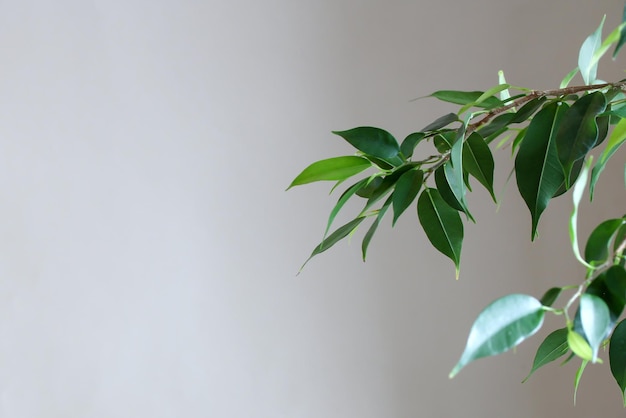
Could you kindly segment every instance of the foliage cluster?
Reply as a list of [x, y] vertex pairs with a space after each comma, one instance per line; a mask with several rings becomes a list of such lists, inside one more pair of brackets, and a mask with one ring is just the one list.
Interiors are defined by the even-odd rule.
[[[449, 377], [454, 376], [467, 364], [477, 359], [502, 353], [516, 346], [539, 330], [547, 313], [564, 317], [564, 326], [549, 334], [539, 346], [529, 376], [539, 368], [562, 357], [568, 362], [576, 356], [582, 361], [575, 379], [576, 389], [587, 363], [601, 363], [600, 352], [607, 344], [611, 370], [626, 403], [626, 320], [618, 322], [626, 304], [626, 216], [620, 213], [596, 226], [587, 241], [582, 254], [579, 249], [576, 217], [584, 190], [588, 188], [591, 200], [597, 182], [606, 165], [626, 139], [626, 80], [606, 82], [597, 79], [598, 61], [614, 46], [614, 58], [626, 40], [626, 8], [620, 26], [602, 40], [603, 22], [581, 45], [577, 67], [564, 78], [559, 89], [540, 91], [509, 85], [500, 71], [498, 85], [485, 91], [436, 90], [430, 97], [460, 106], [457, 112], [446, 114], [399, 142], [386, 130], [367, 126], [334, 132], [358, 150], [355, 154], [324, 159], [308, 166], [294, 180], [288, 188], [324, 180], [337, 182], [333, 189], [359, 174], [363, 176], [344, 190], [330, 214], [322, 241], [313, 249], [309, 260], [355, 232], [367, 219], [373, 220], [362, 238], [362, 256], [365, 261], [369, 245], [384, 216], [391, 211], [393, 225], [415, 202], [419, 221], [432, 245], [453, 262], [458, 277], [464, 233], [464, 221], [474, 221], [466, 200], [473, 179], [485, 187], [495, 202], [493, 148], [511, 147], [517, 187], [531, 214], [531, 240], [536, 237], [540, 218], [552, 199], [568, 192], [572, 193], [573, 207], [569, 226], [573, 252], [586, 271], [582, 283], [550, 289], [539, 299], [529, 295], [512, 294], [494, 301], [480, 313], [471, 329], [465, 349]], [[348, 201], [364, 199], [364, 207], [352, 220], [330, 232], [336, 217]], [[435, 152], [425, 158], [415, 158], [417, 147], [434, 146]], [[579, 72], [585, 85], [569, 87], [570, 82]], [[598, 160], [594, 163], [590, 152], [602, 146]], [[560, 308], [552, 307], [558, 299], [566, 299]]]

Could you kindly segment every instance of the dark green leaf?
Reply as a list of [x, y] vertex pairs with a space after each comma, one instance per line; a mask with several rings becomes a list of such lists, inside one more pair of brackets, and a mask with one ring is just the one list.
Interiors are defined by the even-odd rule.
[[484, 126], [479, 129], [479, 132], [482, 137], [487, 137], [497, 132], [500, 132], [510, 124], [515, 116], [515, 113], [504, 113], [494, 118], [491, 122]]
[[625, 5], [622, 16], [622, 24], [620, 34], [620, 36], [613, 53], [613, 59], [615, 59], [620, 50], [626, 41], [626, 25], [623, 24], [626, 22], [626, 3]]
[[[482, 96], [484, 92], [478, 91], [464, 91], [443, 90], [434, 92], [431, 96], [443, 101], [461, 105], [465, 105], [474, 103]], [[504, 106], [504, 103], [495, 97], [491, 96], [475, 106], [488, 109]]]
[[556, 360], [564, 355], [568, 352], [569, 348], [567, 340], [568, 331], [567, 327], [554, 331], [546, 337], [539, 347], [536, 353], [531, 370], [523, 382], [525, 382], [536, 370], [545, 365]]
[[463, 126], [458, 132], [457, 137], [450, 151], [449, 157], [449, 161], [443, 166], [446, 179], [454, 196], [462, 208], [464, 213], [473, 221], [473, 217], [469, 212], [465, 198], [466, 192], [464, 177], [463, 159], [464, 137], [465, 130]]
[[[585, 293], [599, 297], [605, 302], [609, 309], [611, 321], [607, 333], [607, 335], [624, 309], [625, 284], [620, 276], [614, 272], [609, 276], [608, 271], [605, 271], [594, 278], [594, 279], [587, 289]], [[585, 334], [581, 324], [580, 312], [577, 311], [574, 323], [575, 330], [583, 335]]]
[[606, 109], [606, 99], [603, 93], [599, 92], [595, 92], [584, 96], [575, 102], [564, 114], [560, 124], [556, 138], [556, 144], [559, 158], [567, 180], [574, 163], [578, 160], [583, 159], [595, 144], [598, 138], [598, 125], [595, 117]]
[[626, 140], [626, 119], [622, 119], [614, 128], [610, 136], [607, 144], [598, 162], [594, 167], [591, 174], [590, 189], [590, 196], [592, 199], [596, 183], [607, 162]]
[[560, 196], [566, 192], [570, 189], [571, 185], [575, 184], [582, 171], [585, 161], [581, 159], [575, 162], [570, 173], [569, 177], [569, 181], [563, 181], [556, 193], [555, 191], [554, 197]]
[[560, 121], [567, 110], [567, 104], [550, 103], [536, 114], [528, 127], [525, 137], [520, 146], [515, 162], [515, 169], [518, 188], [530, 211], [532, 219], [532, 239], [535, 238], [539, 219], [542, 213], [546, 208], [550, 200], [563, 182], [563, 171], [558, 159], [555, 138]]
[[434, 247], [453, 261], [458, 275], [462, 245], [463, 237], [463, 225], [458, 212], [447, 205], [437, 190], [432, 188], [426, 188], [420, 195], [417, 206], [418, 217], [423, 228], [429, 240]]
[[440, 167], [436, 169], [434, 174], [435, 180], [435, 184], [441, 196], [446, 203], [452, 208], [458, 211], [463, 211], [463, 207], [461, 205], [457, 200], [448, 183], [444, 170], [444, 166], [440, 166]]
[[598, 126], [598, 137], [596, 142], [592, 148], [595, 148], [602, 144], [607, 137], [610, 121], [610, 116], [606, 115], [604, 116], [600, 116], [596, 119]]
[[415, 168], [404, 173], [398, 180], [396, 184], [392, 200], [394, 215], [392, 224], [394, 225], [400, 216], [416, 198], [423, 184], [423, 171], [418, 168]]
[[444, 153], [450, 150], [455, 139], [456, 135], [455, 131], [447, 131], [449, 132], [442, 133], [435, 136], [433, 140], [435, 146], [438, 152]]
[[511, 123], [521, 123], [526, 121], [542, 106], [546, 99], [544, 95], [531, 100], [525, 104], [515, 113]]
[[621, 391], [625, 407], [626, 405], [626, 320], [623, 320], [618, 324], [613, 333], [610, 340], [609, 354], [610, 366], [611, 371]]
[[366, 261], [367, 250], [372, 239], [380, 223], [386, 212], [391, 204], [393, 195], [387, 199], [383, 205], [379, 210], [375, 220], [374, 221], [364, 236], [362, 243], [362, 253], [363, 261]]
[[463, 152], [463, 168], [480, 182], [489, 192], [495, 203], [496, 199], [494, 192], [493, 187], [494, 162], [492, 154], [488, 146], [479, 133], [473, 132], [467, 139], [464, 145]]
[[608, 259], [612, 241], [618, 230], [626, 221], [620, 218], [621, 219], [612, 219], [603, 222], [593, 230], [588, 240], [585, 248], [584, 257], [587, 262], [590, 263], [600, 264], [606, 262]]
[[493, 302], [479, 314], [471, 329], [465, 349], [459, 361], [450, 374], [453, 378], [464, 366], [473, 361], [484, 357], [496, 355], [505, 352], [518, 345], [524, 340], [534, 334], [541, 327], [544, 317], [544, 311], [540, 302], [532, 296], [513, 294], [501, 298]]
[[514, 139], [512, 145], [511, 150], [511, 154], [514, 155], [518, 150], [527, 132], [527, 127], [525, 127], [520, 130]]
[[357, 149], [367, 154], [385, 161], [394, 166], [400, 166], [404, 161], [400, 154], [400, 147], [395, 138], [388, 132], [382, 129], [373, 127], [359, 127], [344, 131], [334, 131], [333, 133], [339, 135]]
[[359, 225], [365, 218], [365, 216], [361, 216], [356, 218], [344, 225], [340, 227], [327, 237], [316, 247], [314, 249], [312, 253], [302, 266], [300, 270], [302, 270], [307, 263], [315, 256], [327, 250], [333, 246], [338, 242], [346, 237], [351, 233], [356, 230]]
[[379, 176], [375, 176], [374, 178], [369, 179], [368, 183], [356, 191], [356, 195], [357, 195], [363, 198], [370, 198], [374, 192], [374, 191], [378, 189], [383, 181], [383, 177]]
[[356, 156], [342, 156], [318, 161], [310, 165], [301, 172], [292, 182], [288, 188], [313, 182], [326, 180], [335, 181], [341, 181], [361, 172], [372, 166], [370, 162], [364, 158]]
[[607, 305], [601, 298], [591, 294], [585, 293], [580, 297], [580, 314], [581, 324], [587, 341], [592, 351], [591, 361], [596, 363], [599, 348], [603, 340], [607, 337], [610, 330], [611, 322], [609, 309]]
[[350, 198], [363, 187], [367, 184], [370, 179], [366, 178], [356, 183], [346, 190], [339, 198], [337, 203], [331, 211], [327, 224], [326, 229], [324, 235], [325, 238], [335, 218], [341, 209]]
[[407, 136], [404, 140], [401, 145], [401, 153], [407, 158], [412, 157], [414, 150], [417, 145], [426, 135], [422, 132], [416, 132]]
[[554, 287], [545, 292], [545, 293], [540, 300], [543, 306], [552, 306], [552, 305], [556, 300], [561, 293], [562, 292], [562, 288], [558, 287]]
[[449, 113], [442, 116], [437, 119], [422, 129], [423, 132], [436, 131], [440, 129], [445, 127], [454, 122], [458, 122], [460, 121], [456, 113]]
[[366, 211], [370, 208], [376, 203], [390, 192], [394, 187], [401, 176], [407, 171], [416, 166], [408, 164], [398, 168], [390, 174], [384, 177], [382, 181], [378, 187], [374, 190], [372, 192], [362, 211], [361, 215], [364, 215]]
[[607, 304], [611, 310], [615, 320], [620, 316], [626, 304], [626, 271], [623, 266], [615, 265], [606, 270], [606, 285], [611, 296], [610, 303], [607, 300]]

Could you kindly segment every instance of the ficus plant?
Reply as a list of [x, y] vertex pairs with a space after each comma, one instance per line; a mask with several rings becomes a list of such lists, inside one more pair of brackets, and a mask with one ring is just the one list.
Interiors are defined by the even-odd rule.
[[[499, 71], [499, 83], [486, 91], [439, 90], [428, 96], [457, 106], [456, 111], [443, 115], [399, 142], [387, 130], [366, 126], [334, 132], [357, 150], [351, 155], [334, 157], [311, 163], [293, 181], [288, 188], [319, 181], [334, 181], [333, 191], [352, 178], [331, 211], [323, 237], [305, 263], [355, 232], [363, 224], [370, 223], [362, 238], [362, 255], [365, 260], [369, 245], [384, 216], [389, 214], [393, 225], [412, 205], [430, 243], [453, 262], [458, 279], [465, 222], [474, 222], [466, 197], [474, 182], [481, 183], [496, 203], [492, 149], [511, 148], [517, 187], [530, 212], [531, 241], [536, 238], [541, 216], [553, 198], [568, 193], [572, 195], [573, 207], [568, 225], [573, 253], [582, 266], [580, 283], [548, 289], [541, 298], [522, 294], [511, 294], [495, 300], [480, 313], [471, 328], [465, 349], [450, 373], [452, 378], [472, 361], [508, 351], [536, 333], [542, 327], [546, 314], [563, 318], [562, 327], [553, 331], [540, 343], [526, 380], [538, 369], [559, 359], [564, 363], [578, 357], [580, 366], [575, 376], [574, 399], [583, 372], [588, 363], [603, 363], [608, 346], [608, 360], [626, 407], [626, 320], [620, 321], [626, 302], [626, 216], [623, 209], [594, 228], [581, 251], [577, 231], [578, 208], [586, 188], [592, 201], [595, 187], [605, 167], [626, 140], [626, 80], [607, 82], [597, 79], [599, 60], [612, 48], [614, 59], [626, 40], [626, 7], [621, 24], [603, 40], [603, 22], [581, 45], [576, 68], [566, 75], [557, 89], [539, 91], [510, 85]], [[333, 230], [334, 220], [347, 201], [363, 201], [363, 208], [352, 220]], [[578, 73], [583, 85], [569, 86]], [[600, 156], [595, 161], [592, 152]]]

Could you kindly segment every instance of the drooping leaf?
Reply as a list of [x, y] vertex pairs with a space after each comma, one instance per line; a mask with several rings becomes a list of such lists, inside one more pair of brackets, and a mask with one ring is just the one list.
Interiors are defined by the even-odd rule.
[[412, 157], [415, 148], [420, 141], [425, 138], [425, 134], [422, 132], [414, 132], [416, 133], [409, 134], [404, 140], [401, 145], [401, 153], [407, 158]]
[[333, 133], [342, 137], [353, 146], [364, 153], [380, 159], [394, 166], [400, 166], [404, 161], [400, 154], [400, 146], [394, 137], [388, 132], [382, 129], [374, 127], [359, 127], [344, 131], [333, 131]]
[[567, 339], [568, 345], [572, 352], [582, 359], [586, 361], [591, 361], [593, 355], [593, 351], [589, 344], [581, 334], [575, 331], [570, 329], [568, 332]]
[[433, 188], [425, 188], [419, 196], [417, 207], [418, 217], [427, 237], [433, 246], [443, 254], [453, 261], [458, 276], [463, 237], [463, 226], [462, 221], [458, 212], [446, 204], [437, 190]]
[[609, 251], [611, 247], [612, 241], [621, 226], [626, 223], [623, 219], [619, 218], [620, 219], [611, 219], [603, 222], [593, 230], [586, 244], [584, 253], [585, 255], [585, 260], [590, 263], [600, 264], [606, 262], [609, 256]]
[[317, 246], [314, 249], [309, 257], [304, 263], [300, 269], [300, 272], [308, 262], [315, 256], [327, 250], [346, 237], [356, 230], [356, 229], [365, 218], [365, 216], [360, 216], [340, 227], [327, 237]]
[[384, 177], [382, 181], [378, 187], [374, 190], [373, 190], [359, 216], [365, 215], [368, 210], [385, 196], [392, 191], [396, 184], [399, 178], [407, 171], [415, 167], [415, 165], [407, 164], [396, 169], [391, 173]]
[[444, 170], [444, 165], [435, 170], [434, 174], [436, 187], [444, 201], [452, 208], [458, 211], [463, 212], [463, 208], [456, 198], [449, 185]]
[[378, 189], [383, 181], [383, 177], [379, 175], [375, 175], [370, 178], [367, 184], [357, 190], [355, 194], [360, 197], [365, 198], [370, 198], [374, 192]]
[[533, 335], [541, 327], [544, 317], [544, 311], [540, 302], [532, 296], [517, 294], [513, 294], [500, 298], [493, 302], [479, 314], [471, 329], [465, 349], [459, 361], [450, 373], [450, 377], [454, 377], [463, 367], [473, 361], [484, 357], [496, 355], [505, 352], [518, 345], [527, 338]]
[[367, 185], [367, 183], [371, 179], [367, 178], [361, 180], [350, 187], [341, 195], [336, 204], [331, 211], [324, 234], [325, 238], [334, 220], [339, 212], [351, 197], [356, 193], [363, 187]]
[[580, 159], [582, 160], [577, 160], [574, 164], [570, 173], [568, 181], [564, 180], [558, 190], [554, 193], [554, 198], [560, 196], [570, 190], [572, 184], [574, 184], [578, 178], [581, 172], [584, 165], [584, 160]]
[[588, 360], [583, 360], [575, 376], [574, 387], [574, 405], [576, 405], [577, 395], [577, 393], [583, 373], [588, 363]]
[[551, 288], [547, 291], [545, 293], [540, 300], [543, 306], [552, 306], [552, 305], [556, 300], [561, 293], [562, 292], [562, 288], [558, 287], [554, 287], [552, 288]]
[[460, 121], [456, 113], [449, 113], [438, 118], [434, 121], [422, 129], [422, 132], [435, 131], [445, 127], [454, 122], [458, 122]]
[[306, 184], [318, 181], [330, 180], [331, 181], [339, 181], [344, 180], [363, 171], [373, 166], [367, 159], [357, 156], [341, 156], [318, 161], [313, 163], [306, 168], [292, 181], [287, 190], [295, 186]]
[[551, 103], [538, 112], [531, 122], [525, 135], [525, 140], [521, 142], [515, 161], [515, 169], [518, 188], [530, 211], [532, 219], [532, 239], [535, 238], [539, 219], [542, 213], [546, 208], [550, 200], [563, 182], [563, 171], [559, 162], [557, 152], [555, 140], [556, 134], [560, 121], [567, 109], [567, 104]]
[[393, 195], [387, 199], [383, 205], [379, 210], [375, 220], [374, 221], [364, 236], [362, 243], [362, 253], [363, 261], [366, 261], [367, 251], [370, 243], [380, 223], [386, 212], [390, 206], [392, 201]]
[[[485, 93], [481, 91], [466, 91], [440, 90], [442, 91], [437, 91], [431, 94], [431, 96], [443, 101], [460, 105], [465, 105], [474, 103]], [[495, 97], [488, 97], [475, 106], [488, 109], [504, 106], [503, 102]]]
[[577, 224], [577, 220], [578, 208], [588, 179], [589, 165], [593, 162], [591, 157], [588, 162], [583, 168], [579, 177], [574, 186], [572, 195], [573, 207], [570, 217], [569, 230], [570, 240], [573, 252], [578, 261], [586, 267], [590, 269], [594, 269], [594, 266], [586, 262], [581, 255], [578, 243]]
[[523, 381], [524, 382], [538, 369], [551, 362], [552, 362], [566, 354], [569, 350], [567, 339], [568, 331], [567, 327], [566, 328], [558, 329], [549, 334], [540, 345], [537, 350], [533, 363], [532, 369]]
[[592, 351], [592, 357], [586, 360], [590, 360], [594, 363], [598, 361], [598, 351], [601, 344], [610, 331], [610, 314], [608, 306], [601, 298], [591, 294], [585, 293], [580, 297], [580, 315], [582, 327], [584, 331], [586, 339]]
[[622, 265], [614, 265], [608, 269], [605, 274], [605, 278], [606, 286], [611, 297], [610, 301], [607, 303], [612, 314], [612, 319], [616, 320], [621, 314], [626, 304], [626, 271]]
[[594, 33], [591, 34], [583, 43], [579, 51], [578, 66], [585, 84], [589, 85], [594, 83], [596, 79], [597, 67], [597, 60], [595, 64], [593, 59], [594, 55], [601, 45], [601, 37], [605, 16], [602, 20], [601, 23]]
[[559, 127], [556, 138], [556, 144], [559, 158], [565, 174], [567, 188], [569, 186], [568, 179], [574, 163], [578, 160], [583, 159], [595, 144], [598, 138], [598, 125], [596, 119], [597, 115], [603, 112], [606, 107], [606, 99], [603, 93], [599, 92], [595, 92], [582, 97], [573, 104], [564, 114]]
[[616, 327], [610, 339], [609, 354], [610, 366], [611, 372], [619, 387], [623, 398], [624, 405], [626, 408], [626, 320], [622, 320]]
[[466, 188], [464, 178], [463, 160], [464, 136], [464, 127], [458, 130], [457, 137], [450, 151], [450, 157], [448, 162], [443, 166], [446, 179], [454, 196], [462, 208], [463, 212], [473, 221], [473, 218], [468, 209], [465, 197], [466, 195]]
[[495, 165], [491, 151], [479, 133], [473, 132], [467, 139], [463, 148], [463, 168], [479, 181], [489, 192], [495, 203], [496, 199], [493, 188], [493, 177]]
[[625, 5], [622, 16], [622, 25], [620, 25], [620, 36], [613, 53], [613, 59], [615, 59], [619, 52], [622, 47], [626, 41], [626, 25], [623, 24], [626, 23], [626, 3]]
[[598, 126], [598, 137], [596, 142], [592, 148], [595, 148], [601, 145], [607, 137], [609, 129], [610, 121], [610, 115], [603, 115], [605, 116], [600, 116], [596, 119]]
[[599, 176], [604, 169], [607, 162], [626, 140], [626, 119], [621, 119], [619, 123], [614, 128], [610, 136], [606, 146], [597, 163], [594, 167], [592, 171], [590, 186], [590, 197], [593, 198], [593, 193]]
[[392, 201], [394, 215], [392, 225], [394, 225], [400, 216], [416, 198], [422, 187], [423, 181], [423, 171], [417, 167], [404, 173], [397, 181]]

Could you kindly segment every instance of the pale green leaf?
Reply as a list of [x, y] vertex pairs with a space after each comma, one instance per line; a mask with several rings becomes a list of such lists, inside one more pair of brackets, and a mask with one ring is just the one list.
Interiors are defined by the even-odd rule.
[[591, 359], [585, 358], [595, 363], [598, 361], [598, 351], [602, 342], [607, 336], [607, 330], [609, 329], [611, 320], [608, 306], [600, 297], [590, 294], [584, 293], [580, 299], [580, 318], [583, 330], [588, 343], [592, 351], [592, 355]]
[[363, 171], [372, 166], [371, 162], [364, 158], [357, 156], [341, 156], [318, 161], [310, 165], [301, 172], [292, 182], [288, 188], [313, 182], [326, 180], [333, 181], [341, 181], [346, 179]]
[[602, 30], [606, 15], [604, 16], [599, 26], [594, 33], [587, 38], [582, 45], [579, 52], [578, 65], [585, 84], [589, 85], [594, 83], [596, 79], [597, 67], [597, 62], [593, 63], [593, 57], [596, 52], [601, 46], [601, 38]]
[[590, 197], [592, 198], [597, 181], [607, 162], [626, 140], [626, 119], [621, 119], [614, 128], [609, 137], [607, 144], [596, 165], [592, 171], [590, 187]]
[[577, 219], [578, 209], [588, 178], [589, 167], [592, 161], [590, 157], [574, 186], [572, 195], [573, 201], [573, 209], [570, 217], [569, 232], [573, 252], [578, 261], [586, 267], [590, 269], [594, 269], [594, 266], [591, 265], [584, 260], [580, 253], [578, 242], [577, 225]]
[[577, 393], [583, 373], [588, 363], [588, 361], [587, 360], [583, 360], [581, 364], [581, 365], [577, 371], [574, 382], [574, 405], [576, 405], [577, 395]]

